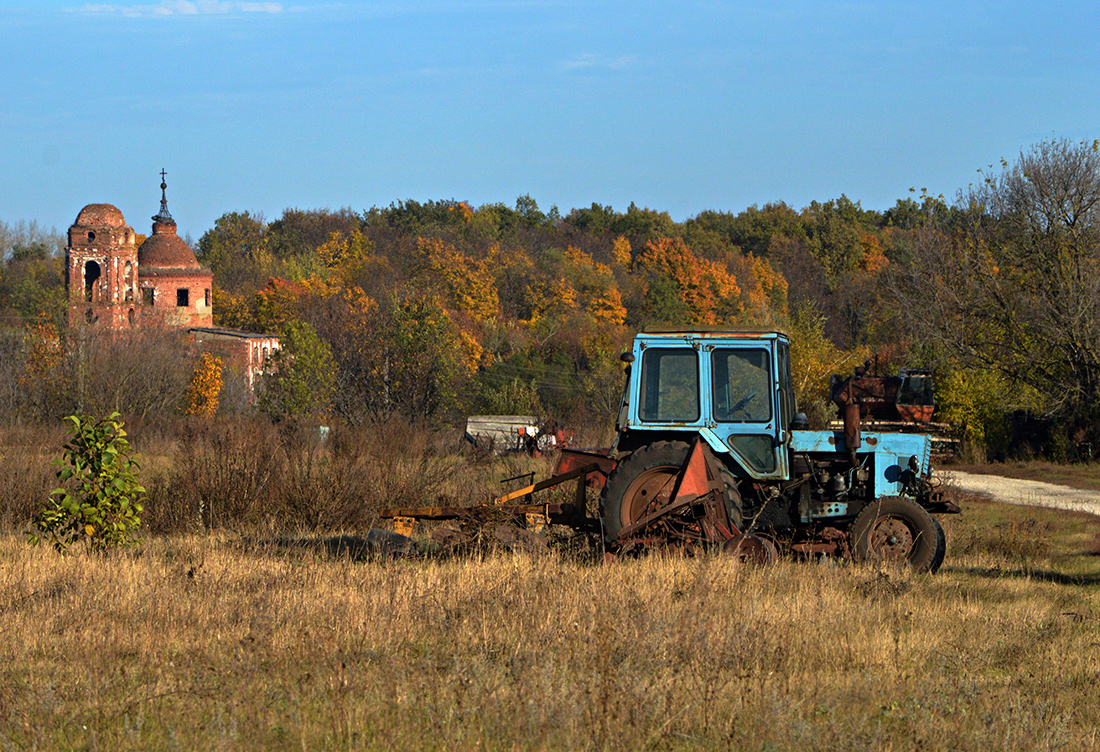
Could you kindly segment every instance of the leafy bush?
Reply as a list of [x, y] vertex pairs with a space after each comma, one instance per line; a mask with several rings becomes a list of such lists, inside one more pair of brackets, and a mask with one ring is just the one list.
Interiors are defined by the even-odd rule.
[[63, 467], [55, 473], [64, 486], [52, 490], [46, 505], [34, 520], [35, 531], [28, 532], [28, 543], [38, 545], [44, 538], [60, 551], [65, 551], [73, 544], [84, 540], [94, 552], [133, 544], [133, 532], [139, 527], [145, 490], [137, 478], [138, 465], [118, 414], [113, 413], [97, 421], [89, 416], [70, 415], [64, 419], [71, 423], [69, 443], [63, 445], [63, 456], [50, 464]]
[[954, 425], [962, 437], [964, 458], [973, 461], [982, 462], [995, 458], [1003, 458], [1007, 450], [1008, 438], [1008, 426], [1006, 418], [1009, 397], [1020, 397], [1020, 388], [1013, 388], [1003, 376], [995, 371], [955, 369], [940, 383], [937, 395], [937, 416], [939, 420]]

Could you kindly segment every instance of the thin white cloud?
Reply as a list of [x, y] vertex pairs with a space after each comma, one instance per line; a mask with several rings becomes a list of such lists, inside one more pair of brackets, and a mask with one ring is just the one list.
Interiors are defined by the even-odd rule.
[[241, 2], [221, 0], [163, 0], [157, 4], [131, 5], [99, 4], [89, 4], [72, 9], [78, 12], [99, 15], [117, 15], [127, 17], [159, 17], [208, 15], [242, 13], [257, 13], [278, 14], [284, 11], [282, 3], [276, 2]]
[[622, 70], [632, 65], [635, 61], [635, 56], [623, 56], [615, 58], [607, 58], [585, 53], [566, 60], [560, 61], [558, 65], [559, 69], [564, 72], [569, 72], [597, 68], [616, 70]]

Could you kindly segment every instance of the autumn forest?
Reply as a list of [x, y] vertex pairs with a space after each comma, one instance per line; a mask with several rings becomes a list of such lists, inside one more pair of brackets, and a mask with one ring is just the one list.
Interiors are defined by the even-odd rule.
[[[227, 211], [192, 244], [200, 262], [214, 271], [214, 324], [282, 336], [287, 357], [275, 366], [257, 401], [225, 387], [218, 401], [219, 413], [262, 411], [274, 418], [356, 424], [390, 415], [431, 425], [457, 425], [471, 413], [526, 413], [610, 430], [623, 382], [619, 357], [636, 331], [653, 326], [779, 329], [791, 334], [799, 405], [818, 425], [832, 416], [826, 400], [828, 378], [868, 361], [884, 375], [906, 366], [932, 369], [937, 379], [938, 420], [955, 424], [971, 450], [993, 458], [1014, 450], [1013, 423], [1022, 414], [1057, 427], [1044, 444], [1028, 448], [1071, 460], [1093, 440], [1091, 416], [1100, 404], [1100, 157], [1095, 144], [1052, 139], [984, 172], [980, 181], [949, 200], [917, 191], [884, 211], [869, 210], [845, 196], [796, 208], [779, 201], [734, 212], [704, 211], [680, 223], [658, 208], [592, 206], [561, 212], [521, 195], [514, 204], [470, 205], [462, 200], [404, 201], [365, 210], [288, 208], [274, 220], [246, 211]], [[79, 407], [146, 417], [181, 414], [202, 363], [162, 343], [145, 342], [142, 357], [117, 342], [65, 344], [64, 239], [30, 223], [0, 224], [0, 419], [11, 422], [55, 420]]]

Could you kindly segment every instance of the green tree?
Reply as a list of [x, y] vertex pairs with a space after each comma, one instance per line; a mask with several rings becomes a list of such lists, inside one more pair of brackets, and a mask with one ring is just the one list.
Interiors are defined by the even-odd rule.
[[46, 253], [47, 247], [36, 243], [33, 247], [16, 246], [8, 260], [0, 269], [0, 313], [15, 314], [22, 317], [28, 322], [37, 320], [41, 315], [46, 315], [58, 326], [62, 325], [66, 317], [67, 299], [63, 258], [51, 256]]
[[376, 228], [383, 227], [393, 231], [402, 236], [426, 235], [441, 228], [459, 226], [471, 220], [471, 211], [469, 206], [453, 199], [440, 201], [429, 201], [422, 203], [410, 199], [393, 203], [389, 207], [382, 209], [376, 207], [367, 212], [364, 218], [364, 225]]
[[391, 325], [385, 342], [385, 378], [389, 407], [394, 406], [411, 417], [431, 417], [456, 410], [469, 396], [466, 392], [480, 360], [482, 349], [470, 334], [459, 328], [439, 299], [433, 295], [412, 294], [402, 300], [393, 300], [389, 310]]
[[839, 198], [821, 203], [813, 201], [803, 212], [810, 250], [822, 264], [830, 281], [834, 280], [843, 273], [855, 269], [863, 258], [861, 239], [866, 232], [876, 231], [881, 224], [881, 218], [875, 211], [864, 211], [858, 202], [853, 202], [843, 195]]
[[262, 214], [253, 215], [247, 212], [231, 212], [224, 214], [215, 221], [215, 226], [200, 237], [196, 249], [196, 258], [214, 272], [219, 285], [232, 290], [237, 290], [244, 286], [257, 287], [274, 272], [273, 257], [268, 247], [267, 225]]
[[[926, 189], [922, 189], [918, 200], [911, 198], [899, 199], [894, 206], [883, 213], [883, 221], [889, 227], [910, 230], [930, 225], [944, 230], [953, 224], [958, 212], [946, 202], [943, 196], [930, 196]], [[910, 192], [916, 192], [911, 187]]]
[[316, 330], [307, 323], [295, 321], [286, 325], [280, 341], [280, 348], [272, 355], [270, 373], [264, 380], [260, 401], [260, 409], [274, 419], [314, 417], [322, 420], [328, 413], [335, 384], [336, 369], [331, 349], [317, 334]]
[[721, 235], [744, 252], [759, 257], [767, 257], [773, 236], [784, 235], [790, 238], [806, 238], [806, 230], [800, 214], [783, 202], [767, 203], [762, 209], [754, 205], [735, 215], [725, 212], [705, 211], [685, 223], [686, 240], [694, 247], [693, 237], [696, 232], [712, 232]]
[[588, 208], [575, 208], [564, 218], [567, 224], [587, 234], [599, 237], [611, 233], [613, 225], [620, 215], [611, 207], [594, 203]]
[[1100, 144], [1055, 138], [1023, 151], [1013, 165], [1004, 160], [1001, 171], [986, 173], [982, 182], [959, 194], [957, 208], [967, 222], [963, 231], [951, 236], [930, 228], [914, 235], [907, 252], [912, 261], [891, 277], [900, 312], [907, 316], [909, 329], [953, 354], [963, 366], [978, 371], [998, 371], [1010, 384], [1029, 386], [1045, 398], [1048, 413], [1059, 417], [1066, 430], [1095, 439], [1100, 432], [1094, 419], [1100, 410]]
[[625, 213], [617, 215], [611, 225], [611, 231], [616, 235], [625, 236], [634, 247], [641, 247], [650, 242], [655, 242], [663, 238], [681, 237], [682, 233], [681, 227], [673, 221], [668, 213], [646, 208], [639, 208], [632, 202]]
[[349, 208], [343, 208], [337, 211], [326, 209], [300, 210], [302, 209], [285, 209], [279, 220], [272, 222], [268, 228], [268, 245], [275, 258], [284, 259], [308, 256], [318, 249], [336, 233], [341, 236], [348, 236], [358, 229], [360, 222], [358, 216]]
[[45, 229], [39, 226], [37, 222], [33, 221], [21, 221], [11, 224], [0, 221], [0, 260], [7, 261], [13, 258], [17, 260], [25, 260], [29, 258], [44, 259], [63, 256], [66, 243], [65, 236], [54, 229]]

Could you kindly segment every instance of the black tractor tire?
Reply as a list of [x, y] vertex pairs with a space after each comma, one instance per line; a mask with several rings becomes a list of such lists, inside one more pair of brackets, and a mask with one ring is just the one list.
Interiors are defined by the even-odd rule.
[[904, 564], [919, 572], [935, 573], [942, 563], [946, 552], [946, 541], [944, 532], [938, 521], [926, 510], [914, 501], [904, 497], [885, 497], [869, 504], [858, 514], [851, 527], [851, 539], [854, 557], [857, 561], [881, 564]]
[[[635, 451], [619, 463], [609, 476], [601, 498], [601, 515], [605, 540], [610, 543], [616, 539], [620, 530], [667, 504], [677, 475], [686, 461], [691, 447], [687, 443], [678, 441], [659, 441]], [[727, 513], [731, 523], [740, 530], [742, 524], [741, 501], [734, 476], [723, 467], [720, 473], [726, 485], [725, 497]]]
[[940, 522], [934, 514], [928, 513], [935, 525], [937, 540], [937, 556], [934, 560], [933, 568], [929, 570], [934, 573], [939, 569], [945, 559], [946, 549], [946, 534]]

